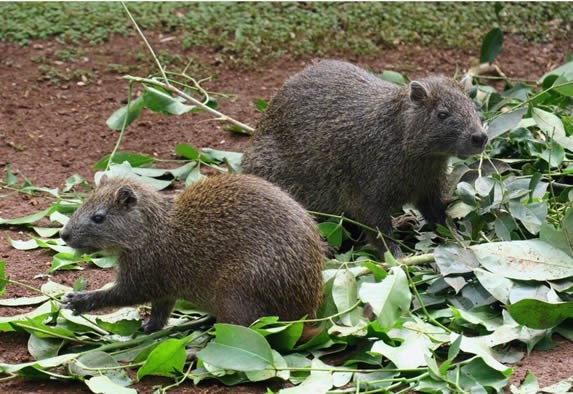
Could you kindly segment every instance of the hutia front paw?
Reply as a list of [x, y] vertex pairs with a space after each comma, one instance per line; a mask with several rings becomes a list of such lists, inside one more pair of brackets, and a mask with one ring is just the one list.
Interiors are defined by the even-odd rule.
[[74, 315], [77, 315], [94, 309], [94, 298], [92, 293], [86, 292], [67, 293], [62, 299], [62, 304], [63, 308], [69, 309], [73, 311]]
[[150, 318], [145, 322], [143, 323], [141, 328], [143, 332], [148, 334], [151, 333], [155, 332], [163, 328], [164, 324], [155, 320], [151, 318]]

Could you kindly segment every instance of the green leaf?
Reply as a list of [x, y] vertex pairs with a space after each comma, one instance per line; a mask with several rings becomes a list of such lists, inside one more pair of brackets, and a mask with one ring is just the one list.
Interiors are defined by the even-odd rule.
[[201, 174], [200, 169], [200, 165], [196, 165], [189, 173], [185, 180], [185, 185], [186, 187], [198, 182], [206, 178], [205, 175]]
[[316, 369], [311, 371], [309, 376], [298, 386], [281, 389], [278, 394], [325, 394], [332, 388], [334, 383], [332, 373], [331, 371], [325, 371], [320, 369], [329, 369], [334, 370], [336, 369], [323, 363], [317, 358], [312, 360], [311, 368]]
[[84, 189], [89, 190], [90, 186], [80, 175], [76, 174], [74, 174], [66, 179], [64, 186], [62, 190], [64, 192], [69, 192], [75, 186], [79, 185], [83, 186]]
[[542, 85], [542, 81], [546, 78], [550, 76], [560, 76], [568, 74], [573, 73], [573, 61], [570, 61], [548, 72], [539, 79], [538, 84]]
[[137, 378], [138, 380], [147, 375], [156, 375], [170, 377], [175, 377], [181, 375], [186, 359], [186, 354], [185, 345], [189, 342], [190, 338], [186, 337], [181, 339], [174, 339], [172, 338], [165, 340], [152, 350], [144, 364], [137, 372]]
[[507, 343], [520, 337], [515, 331], [508, 336], [504, 337], [502, 341], [497, 341], [494, 334], [483, 336], [469, 337], [452, 333], [450, 339], [455, 340], [460, 336], [462, 337], [460, 348], [462, 351], [480, 356], [487, 365], [494, 370], [504, 372], [509, 370], [509, 368], [499, 362], [494, 356], [492, 347], [503, 343]]
[[124, 336], [131, 335], [140, 329], [141, 324], [139, 311], [135, 308], [123, 308], [109, 314], [97, 316], [95, 320], [100, 327], [114, 334]]
[[255, 100], [255, 107], [258, 112], [264, 112], [268, 107], [268, 101], [258, 98], [256, 99]]
[[511, 316], [518, 323], [534, 329], [546, 329], [554, 327], [558, 325], [566, 319], [573, 318], [573, 302], [553, 303], [549, 303], [534, 299], [523, 299], [514, 304], [508, 306], [507, 308]]
[[58, 253], [53, 256], [52, 263], [48, 270], [49, 274], [58, 270], [82, 270], [83, 268], [77, 265], [82, 262], [89, 261], [89, 258], [78, 256], [72, 254], [66, 253]]
[[565, 96], [573, 97], [573, 70], [567, 74], [559, 76], [553, 84], [555, 91]]
[[60, 239], [49, 239], [45, 240], [37, 238], [34, 238], [38, 246], [42, 248], [48, 248], [55, 251], [59, 253], [65, 254], [69, 256], [69, 258], [73, 258], [75, 256], [80, 257], [76, 250], [70, 247], [65, 245], [64, 241]]
[[72, 331], [60, 326], [49, 326], [43, 323], [37, 319], [30, 319], [25, 321], [16, 321], [12, 322], [13, 325], [22, 329], [31, 334], [36, 335], [41, 338], [63, 338], [71, 340], [75, 340], [75, 335]]
[[[339, 312], [345, 311], [357, 303], [358, 297], [357, 284], [354, 276], [348, 269], [342, 269], [337, 272], [334, 278], [332, 293], [333, 300]], [[360, 321], [361, 313], [360, 309], [355, 308], [339, 317], [343, 325], [350, 326], [354, 326]]]
[[378, 283], [363, 283], [359, 290], [359, 297], [365, 303], [370, 304], [380, 326], [386, 328], [392, 327], [400, 316], [402, 312], [409, 310], [412, 297], [409, 288], [407, 279], [405, 274], [400, 267], [391, 267], [390, 274], [385, 279]]
[[318, 224], [318, 227], [320, 234], [326, 238], [329, 246], [337, 248], [341, 247], [343, 236], [343, 230], [341, 224], [337, 222], [323, 222]]
[[518, 229], [512, 216], [507, 213], [503, 212], [498, 215], [495, 220], [494, 225], [495, 233], [501, 240], [506, 241], [512, 241], [512, 232]]
[[[48, 300], [49, 297], [42, 295], [41, 296], [27, 297], [22, 297], [6, 299], [0, 299], [0, 306], [7, 306], [11, 307], [20, 306], [30, 306], [39, 304]], [[0, 289], [0, 296], [2, 293], [2, 289]]]
[[386, 81], [402, 86], [406, 85], [407, 81], [405, 77], [401, 74], [397, 72], [389, 70], [386, 70], [377, 76], [380, 78]]
[[[127, 161], [132, 167], [140, 167], [147, 164], [152, 163], [156, 160], [152, 157], [135, 153], [125, 152], [116, 152], [113, 157], [112, 163], [120, 164]], [[98, 162], [94, 164], [92, 168], [95, 170], [104, 170], [107, 168], [111, 154], [108, 154], [101, 158]]]
[[285, 369], [280, 371], [272, 369], [257, 371], [246, 371], [245, 373], [248, 379], [253, 382], [268, 380], [273, 378], [278, 377], [284, 380], [289, 379], [290, 375], [290, 371], [287, 370], [288, 365], [285, 359], [281, 355], [281, 354], [274, 350], [272, 350], [273, 364], [276, 368]]
[[90, 332], [96, 332], [105, 335], [109, 333], [102, 329], [98, 325], [94, 323], [96, 319], [101, 317], [98, 315], [82, 314], [84, 315], [74, 315], [72, 310], [68, 309], [61, 309], [59, 318], [58, 322], [58, 326], [65, 328], [72, 331], [77, 334], [89, 333]]
[[481, 265], [491, 272], [511, 279], [544, 281], [561, 279], [573, 276], [573, 258], [560, 250], [543, 241], [534, 239], [530, 240], [488, 243], [470, 246]]
[[102, 375], [107, 377], [113, 383], [122, 387], [130, 385], [132, 382], [127, 373], [116, 360], [113, 359], [112, 356], [104, 352], [95, 350], [81, 355], [70, 363], [68, 367], [70, 374], [83, 377], [86, 376], [95, 376]]
[[137, 390], [131, 388], [123, 387], [115, 383], [106, 376], [95, 376], [91, 378], [86, 380], [85, 379], [85, 383], [92, 392], [98, 394], [137, 394]]
[[238, 172], [240, 169], [243, 154], [238, 152], [227, 151], [217, 150], [209, 148], [203, 148], [202, 151], [206, 157], [208, 157], [211, 161], [220, 162], [227, 164], [231, 172]]
[[[272, 348], [282, 352], [292, 350], [300, 338], [304, 327], [304, 322], [298, 322], [296, 323], [292, 323], [286, 324], [282, 323], [277, 327], [273, 327], [265, 329], [257, 329], [257, 332], [261, 332], [261, 334], [266, 335], [261, 331], [266, 331], [267, 339]], [[278, 321], [278, 317], [274, 316], [277, 319]]]
[[6, 224], [11, 225], [30, 224], [40, 220], [54, 211], [53, 206], [44, 210], [22, 217], [10, 219], [6, 219], [0, 218], [0, 225]]
[[12, 186], [16, 184], [17, 184], [17, 178], [16, 178], [11, 170], [10, 164], [6, 164], [5, 167], [6, 176], [5, 181], [5, 185], [8, 186]]
[[[39, 369], [40, 371], [45, 368], [50, 368], [59, 367], [64, 365], [79, 356], [76, 352], [62, 355], [41, 360], [28, 362], [19, 364], [14, 364], [0, 363], [0, 370], [10, 374], [14, 374], [25, 369], [30, 367]], [[62, 375], [57, 375], [58, 377], [62, 378]], [[45, 375], [40, 375], [40, 377], [45, 377]]]
[[64, 344], [65, 340], [57, 338], [45, 338], [37, 336], [33, 334], [29, 336], [28, 345], [28, 351], [34, 359], [39, 360], [53, 357], [57, 356], [59, 351]]
[[529, 371], [528, 371], [519, 388], [519, 392], [517, 393], [524, 394], [530, 393], [535, 394], [539, 392], [539, 384], [535, 375]]
[[215, 339], [196, 355], [198, 358], [218, 368], [239, 371], [256, 371], [266, 369], [272, 367], [273, 358], [270, 346], [263, 336], [255, 331], [245, 327], [227, 324], [215, 324]]
[[197, 149], [189, 144], [185, 143], [178, 143], [175, 148], [175, 153], [178, 155], [190, 160], [197, 160], [199, 159], [201, 154], [200, 153]]
[[474, 274], [485, 289], [493, 296], [499, 301], [506, 305], [509, 301], [509, 298], [511, 290], [513, 286], [513, 282], [510, 280], [498, 274], [491, 273], [488, 271], [478, 268], [474, 270]]
[[138, 167], [132, 168], [133, 172], [138, 175], [145, 177], [154, 178], [168, 177], [172, 177], [176, 179], [183, 180], [187, 177], [189, 173], [198, 163], [192, 161], [184, 164], [178, 167], [172, 169], [158, 168], [142, 167]]
[[452, 306], [450, 306], [456, 320], [456, 323], [462, 326], [468, 326], [463, 322], [461, 322], [457, 319], [461, 319], [473, 325], [482, 325], [487, 331], [492, 332], [494, 331], [503, 325], [503, 318], [497, 314], [498, 313], [488, 305], [485, 306], [477, 307], [470, 310], [458, 309]]
[[439, 268], [442, 275], [446, 276], [453, 274], [462, 274], [471, 272], [480, 265], [476, 259], [474, 254], [469, 250], [452, 244], [437, 247], [434, 252], [435, 261]]
[[548, 144], [552, 145], [539, 154], [539, 157], [543, 160], [548, 163], [549, 167], [553, 168], [558, 167], [562, 163], [565, 158], [565, 152], [562, 146], [558, 144], [554, 141], [552, 141]]
[[[447, 384], [443, 381], [437, 380], [429, 374], [424, 377], [420, 379], [418, 379], [416, 385], [412, 389], [422, 393], [445, 393], [449, 392], [449, 388]], [[446, 362], [442, 363], [445, 364]]]
[[381, 266], [372, 261], [362, 261], [361, 265], [371, 271], [374, 276], [375, 281], [378, 282], [385, 278], [388, 274]]
[[152, 111], [172, 115], [180, 115], [192, 110], [196, 107], [194, 106], [183, 104], [179, 99], [175, 98], [161, 90], [152, 87], [146, 86], [144, 88], [143, 101], [146, 107]]
[[487, 130], [487, 134], [490, 141], [499, 136], [517, 127], [526, 111], [526, 108], [521, 108], [516, 110], [501, 114], [491, 121], [488, 125]]
[[561, 229], [557, 229], [548, 223], [543, 223], [539, 233], [540, 239], [562, 250], [568, 254], [573, 256], [573, 206], [570, 206], [567, 210], [561, 224]]
[[0, 316], [0, 331], [15, 331], [15, 330], [11, 323], [22, 321], [28, 321], [29, 319], [38, 318], [42, 319], [46, 316], [52, 312], [51, 303], [47, 302], [35, 309], [29, 312], [17, 315], [11, 316]]
[[570, 377], [565, 379], [559, 382], [549, 386], [543, 387], [541, 391], [544, 393], [551, 394], [556, 394], [569, 393], [571, 392], [571, 388], [573, 388], [573, 376]]
[[232, 123], [228, 123], [222, 128], [226, 131], [233, 133], [244, 135], [251, 135], [252, 133], [251, 131]]
[[107, 119], [106, 124], [108, 127], [119, 132], [123, 127], [126, 121], [126, 127], [134, 121], [140, 114], [144, 106], [143, 97], [141, 96], [136, 99], [131, 101], [129, 104], [129, 111], [127, 105], [117, 110]]
[[460, 198], [463, 202], [471, 206], [475, 206], [476, 202], [475, 197], [476, 191], [473, 186], [466, 182], [459, 182], [456, 188], [456, 193]]
[[549, 138], [551, 138], [560, 145], [571, 152], [573, 152], [573, 136], [568, 136], [566, 135], [563, 123], [559, 117], [552, 113], [548, 112], [534, 106], [532, 114], [536, 124]]
[[491, 177], [483, 177], [479, 176], [475, 181], [475, 190], [478, 195], [482, 197], [486, 197], [491, 194], [492, 190], [496, 184], [496, 180]]
[[142, 183], [147, 186], [152, 188], [156, 190], [161, 190], [171, 185], [173, 181], [171, 180], [162, 180], [149, 177], [141, 176], [137, 175], [137, 174], [128, 162], [124, 162], [120, 164], [112, 164], [109, 170], [104, 172], [97, 172], [95, 176], [96, 180], [96, 184], [103, 175], [107, 175], [109, 177], [124, 177], [134, 179]]
[[42, 285], [40, 289], [41, 289], [42, 293], [43, 293], [50, 296], [57, 297], [74, 290], [69, 286], [48, 280], [47, 282]]
[[448, 350], [448, 360], [454, 360], [457, 356], [459, 353], [461, 341], [462, 337], [458, 337], [453, 341]]
[[441, 342], [445, 343], [449, 339], [444, 330], [436, 326], [419, 321], [409, 321], [404, 324], [404, 328], [391, 330], [388, 334], [392, 337], [400, 338], [401, 342], [398, 346], [391, 346], [387, 344], [382, 340], [375, 342], [372, 347], [371, 351], [382, 355], [391, 361], [400, 369], [410, 369], [428, 365], [427, 360], [432, 358], [432, 351], [440, 346]]
[[114, 266], [116, 264], [117, 260], [117, 255], [110, 255], [112, 256], [95, 257], [91, 257], [91, 262], [100, 268], [110, 268]]
[[537, 234], [545, 220], [548, 210], [547, 203], [543, 202], [524, 204], [518, 201], [513, 200], [509, 202], [509, 209], [514, 218], [518, 219], [531, 234]]
[[38, 248], [39, 246], [35, 239], [25, 240], [27, 241], [19, 240], [13, 240], [9, 238], [8, 237], [8, 241], [12, 247], [18, 250], [24, 250], [22, 251], [31, 250]]
[[52, 237], [57, 234], [58, 234], [61, 229], [62, 228], [50, 227], [38, 227], [34, 226], [33, 229], [40, 237], [44, 238], [48, 238]]
[[492, 28], [486, 35], [483, 40], [480, 52], [480, 63], [492, 63], [496, 58], [500, 52], [502, 47], [503, 41], [503, 33], [501, 29], [497, 28]]
[[503, 392], [503, 390], [508, 383], [507, 378], [503, 371], [493, 368], [478, 357], [460, 368], [459, 372], [456, 370], [452, 370], [448, 371], [448, 378], [454, 381], [458, 381], [460, 386], [465, 389], [464, 392], [473, 393], [488, 392], [483, 389], [483, 387], [491, 387], [495, 393]]

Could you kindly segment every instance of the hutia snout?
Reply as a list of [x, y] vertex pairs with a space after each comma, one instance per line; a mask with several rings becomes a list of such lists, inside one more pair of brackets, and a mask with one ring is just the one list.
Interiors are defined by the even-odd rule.
[[71, 237], [71, 232], [66, 225], [64, 228], [60, 230], [60, 235], [61, 239], [67, 243], [68, 243]]
[[470, 139], [471, 143], [473, 147], [483, 149], [487, 143], [488, 142], [488, 138], [486, 134], [483, 130], [479, 130], [471, 134]]

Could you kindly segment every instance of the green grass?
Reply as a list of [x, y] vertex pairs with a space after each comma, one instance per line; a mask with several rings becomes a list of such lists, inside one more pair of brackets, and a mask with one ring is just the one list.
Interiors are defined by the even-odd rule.
[[[355, 54], [377, 53], [383, 47], [399, 42], [441, 47], [476, 47], [487, 30], [498, 24], [493, 3], [260, 3], [127, 3], [138, 22], [145, 30], [157, 30], [169, 33], [181, 33], [183, 47], [203, 46], [220, 49], [225, 55], [246, 61], [289, 53], [296, 55], [308, 54], [319, 55], [334, 51], [349, 51]], [[54, 37], [69, 43], [85, 41], [96, 44], [109, 40], [113, 33], [125, 35], [132, 29], [120, 3], [8, 3], [0, 4], [0, 39], [26, 45], [30, 40]], [[505, 32], [520, 34], [529, 40], [542, 41], [564, 38], [573, 17], [573, 7], [567, 3], [520, 3], [506, 4], [500, 15], [501, 26]]]

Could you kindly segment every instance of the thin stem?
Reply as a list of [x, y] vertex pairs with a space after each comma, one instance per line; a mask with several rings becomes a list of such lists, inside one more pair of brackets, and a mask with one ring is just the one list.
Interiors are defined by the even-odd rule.
[[406, 369], [388, 368], [380, 369], [382, 368], [372, 369], [362, 369], [346, 368], [334, 367], [330, 368], [296, 367], [278, 367], [274, 368], [268, 368], [264, 370], [281, 371], [301, 372], [308, 371], [337, 372], [349, 372], [353, 373], [358, 372], [362, 372], [366, 373], [371, 372], [405, 372], [409, 373], [414, 372], [423, 372], [428, 370], [425, 368], [412, 368]]
[[357, 301], [357, 302], [348, 308], [342, 311], [332, 315], [326, 317], [313, 319], [306, 319], [291, 321], [280, 321], [277, 323], [289, 324], [313, 322], [329, 321], [336, 317], [343, 315], [351, 311], [357, 307], [360, 303], [360, 301]]
[[10, 279], [6, 280], [9, 284], [13, 284], [27, 289], [41, 294], [45, 296], [54, 301], [60, 302], [60, 299], [53, 296], [45, 293], [40, 289], [34, 287], [18, 281]]
[[97, 351], [107, 351], [119, 349], [126, 347], [134, 346], [146, 341], [153, 340], [178, 332], [187, 330], [192, 327], [199, 326], [213, 319], [210, 315], [202, 318], [194, 320], [194, 321], [180, 325], [166, 328], [151, 334], [139, 336], [131, 340], [123, 342], [118, 342], [107, 344], [91, 350], [86, 352]]
[[170, 389], [177, 387], [183, 383], [188, 377], [191, 373], [192, 369], [194, 365], [194, 361], [190, 362], [188, 367], [186, 371], [182, 377], [178, 380], [172, 384], [164, 387], [159, 388], [160, 393], [165, 393]]
[[120, 365], [107, 367], [90, 367], [82, 365], [82, 369], [93, 371], [111, 371], [115, 370], [131, 368], [136, 367], [143, 365], [147, 361], [144, 361], [137, 363]]
[[169, 83], [163, 67], [161, 64], [152, 47], [149, 43], [142, 31], [133, 17], [125, 3], [122, 1], [121, 3], [138, 33], [146, 45], [152, 56], [161, 73], [163, 78], [167, 84]]
[[106, 171], [110, 169], [113, 159], [119, 148], [121, 142], [124, 136], [127, 126], [127, 122], [129, 117], [130, 107], [132, 95], [132, 82], [128, 82], [128, 100], [126, 110], [126, 112], [120, 133], [112, 151], [107, 162]]
[[[21, 282], [10, 279], [9, 278], [8, 283], [16, 285], [30, 290], [39, 293], [53, 301], [61, 303], [61, 299], [45, 293], [40, 289], [25, 284]], [[98, 327], [97, 330], [99, 330], [99, 334], [107, 335], [108, 332], [99, 328], [96, 323], [93, 322], [89, 319], [83, 315], [80, 316], [94, 326], [93, 328]], [[83, 343], [92, 343], [90, 342], [83, 342], [75, 339], [71, 339], [67, 337], [61, 337], [64, 339], [68, 339], [76, 341]]]
[[434, 254], [426, 253], [428, 254], [417, 255], [409, 257], [402, 258], [399, 263], [409, 266], [427, 264], [435, 261], [435, 259]]
[[417, 289], [413, 282], [413, 281], [407, 267], [404, 267], [403, 271], [404, 271], [407, 277], [410, 286], [415, 296], [418, 301], [423, 312], [426, 316], [429, 321], [446, 331], [448, 333], [453, 332], [448, 328], [436, 320], [429, 314]]
[[50, 337], [58, 338], [70, 341], [78, 342], [82, 344], [96, 344], [97, 342], [81, 340], [75, 337], [71, 337], [53, 332], [54, 331], [45, 330], [41, 328], [29, 325], [26, 324], [26, 321], [20, 321], [12, 323], [20, 327], [43, 334]]
[[479, 75], [475, 75], [472, 77], [479, 79], [500, 80], [504, 80], [520, 82], [532, 83], [536, 83], [538, 81], [525, 79], [508, 77], [504, 76], [495, 76]]
[[380, 237], [385, 244], [384, 238], [387, 238], [393, 241], [398, 243], [402, 246], [412, 252], [416, 252], [415, 250], [409, 247], [398, 240], [390, 236], [379, 231], [379, 230], [364, 224], [348, 218], [342, 215], [338, 215], [330, 214], [314, 211], [307, 211], [312, 215], [319, 216], [336, 219], [340, 219], [348, 223], [350, 223], [372, 232], [377, 233], [379, 237]]
[[2, 378], [0, 378], [0, 382], [2, 382], [10, 380], [18, 377], [18, 375], [16, 374], [10, 374], [9, 376]]
[[130, 76], [123, 76], [126, 80], [140, 83], [149, 84], [160, 87], [174, 94], [187, 100], [203, 110], [215, 116], [220, 120], [227, 121], [235, 125], [245, 131], [245, 133], [250, 135], [254, 132], [253, 128], [230, 117], [204, 104], [200, 101], [180, 90], [168, 83], [163, 83], [154, 79], [145, 78]]
[[573, 85], [573, 81], [568, 81], [562, 84], [554, 85], [534, 95], [528, 99], [511, 108], [511, 111], [507, 112], [499, 112], [493, 117], [486, 120], [490, 123], [491, 123], [491, 121], [502, 115], [505, 115], [515, 111], [516, 110], [530, 103], [536, 99], [537, 98], [551, 90], [562, 87], [567, 87], [565, 86]]

